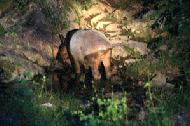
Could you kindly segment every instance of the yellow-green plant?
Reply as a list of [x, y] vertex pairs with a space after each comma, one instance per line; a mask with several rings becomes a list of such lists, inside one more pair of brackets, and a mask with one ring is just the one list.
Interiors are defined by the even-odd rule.
[[[152, 90], [152, 82], [148, 76], [148, 81], [145, 83], [144, 88], [148, 90], [147, 91], [146, 93], [148, 98], [146, 102], [147, 103], [146, 105], [148, 114], [147, 117], [146, 121], [145, 122], [144, 121], [145, 125], [152, 126], [152, 125], [159, 126], [172, 126], [172, 123], [170, 118], [167, 113], [165, 107], [164, 109], [164, 105], [162, 105], [161, 101], [156, 101], [156, 99], [159, 100], [156, 96]], [[157, 102], [157, 104], [154, 103]]]
[[85, 112], [81, 111], [76, 111], [72, 114], [76, 114], [80, 116], [80, 120], [85, 122], [86, 125], [95, 125], [93, 126], [100, 125], [106, 125], [110, 126], [114, 125], [115, 126], [119, 126], [124, 124], [124, 120], [126, 119], [127, 111], [127, 100], [125, 94], [123, 97], [119, 99], [120, 98], [92, 98], [93, 102], [94, 105], [95, 103], [98, 107], [98, 110], [94, 110], [94, 108], [93, 107], [91, 113], [87, 114]]

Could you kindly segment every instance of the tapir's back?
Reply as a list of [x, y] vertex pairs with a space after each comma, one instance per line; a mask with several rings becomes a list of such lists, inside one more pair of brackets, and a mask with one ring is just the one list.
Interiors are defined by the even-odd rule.
[[84, 56], [94, 53], [99, 52], [97, 51], [108, 50], [110, 47], [111, 49], [111, 44], [110, 44], [108, 39], [106, 38], [104, 34], [95, 30], [78, 30], [72, 37], [70, 43], [70, 47], [72, 55], [77, 56], [77, 58], [81, 60], [83, 63], [84, 59]]

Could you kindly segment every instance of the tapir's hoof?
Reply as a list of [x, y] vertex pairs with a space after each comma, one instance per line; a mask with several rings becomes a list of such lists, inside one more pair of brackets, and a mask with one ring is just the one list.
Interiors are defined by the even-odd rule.
[[101, 75], [94, 75], [94, 80], [100, 80], [101, 79]]

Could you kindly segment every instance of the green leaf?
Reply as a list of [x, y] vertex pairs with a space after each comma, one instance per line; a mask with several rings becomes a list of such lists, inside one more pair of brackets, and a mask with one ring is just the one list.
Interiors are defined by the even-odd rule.
[[144, 86], [145, 89], [150, 88], [151, 84], [150, 82], [146, 82]]

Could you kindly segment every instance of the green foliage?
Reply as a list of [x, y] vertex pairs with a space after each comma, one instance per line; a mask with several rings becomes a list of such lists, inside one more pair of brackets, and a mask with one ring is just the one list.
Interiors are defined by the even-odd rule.
[[27, 80], [31, 80], [33, 77], [33, 72], [30, 70], [29, 70], [25, 72], [24, 75]]
[[13, 8], [18, 11], [18, 12], [25, 13], [28, 8], [28, 4], [33, 1], [36, 1], [34, 0], [0, 0], [0, 12], [4, 13], [12, 9]]
[[[108, 2], [115, 8], [120, 8], [125, 9], [131, 5], [132, 4], [136, 3], [137, 0], [109, 0], [111, 1], [107, 0], [107, 2]], [[102, 0], [102, 1], [103, 1], [104, 0]]]
[[127, 111], [127, 104], [126, 97], [124, 97], [120, 99], [103, 99], [103, 100], [99, 98], [97, 100], [98, 105], [101, 106], [105, 106], [103, 105], [107, 106], [106, 112], [103, 111], [103, 110], [99, 112], [99, 116], [106, 120], [107, 119], [111, 121], [116, 121], [123, 120], [125, 118]]
[[146, 59], [142, 59], [140, 60], [135, 63], [131, 64], [126, 67], [126, 71], [128, 71], [129, 75], [133, 77], [141, 79], [145, 79], [146, 80], [151, 72], [151, 76], [153, 76], [156, 70], [160, 68], [157, 63], [154, 63], [150, 60]]
[[24, 12], [26, 10], [27, 6], [31, 0], [14, 0], [14, 2], [16, 9], [17, 9], [22, 12]]
[[87, 126], [90, 125], [96, 126], [98, 125], [115, 126], [119, 126], [124, 125], [125, 120], [127, 112], [127, 103], [126, 96], [123, 96], [121, 99], [117, 98], [101, 98], [93, 99], [93, 103], [97, 104], [99, 109], [94, 111], [94, 110], [88, 114], [84, 114], [86, 113], [82, 111], [78, 111], [74, 112], [74, 114], [78, 114], [80, 116], [80, 120], [83, 121], [85, 121]]
[[[42, 88], [44, 88], [40, 83], [28, 80], [22, 79], [15, 81], [13, 88], [8, 88], [6, 92], [10, 92], [5, 94], [1, 94], [1, 98], [5, 98], [4, 99], [2, 108], [0, 108], [1, 112], [1, 114], [5, 113], [9, 115], [14, 115], [17, 117], [15, 121], [19, 123], [21, 125], [34, 126], [62, 126], [63, 124], [66, 126], [76, 125], [81, 121], [79, 120], [75, 120], [75, 117], [71, 114], [71, 110], [72, 111], [80, 110], [80, 107], [81, 101], [73, 96], [69, 95], [61, 95], [55, 94], [52, 92], [46, 91], [41, 94]], [[44, 106], [45, 103], [49, 103], [52, 104], [52, 107]], [[42, 80], [47, 82], [47, 78], [43, 77]], [[8, 96], [8, 101], [7, 99]]]
[[182, 111], [181, 107], [182, 108], [185, 108], [189, 106], [190, 104], [189, 93], [189, 89], [190, 89], [189, 85], [184, 88], [170, 89], [171, 90], [163, 89], [158, 89], [152, 88], [152, 82], [150, 81], [148, 81], [144, 86], [145, 89], [147, 89], [147, 98], [148, 98], [146, 102], [147, 112], [147, 117], [145, 121], [144, 120], [143, 125], [152, 126], [152, 125], [159, 126], [172, 126], [173, 121], [172, 116], [177, 112]]
[[78, 3], [82, 6], [82, 9], [88, 10], [92, 5], [92, 0], [73, 0]]
[[154, 25], [152, 26], [157, 30], [161, 30], [166, 32], [170, 34], [169, 35], [168, 40], [161, 40], [164, 42], [171, 48], [169, 49], [176, 50], [171, 54], [175, 56], [177, 60], [181, 62], [179, 65], [185, 72], [186, 70], [186, 66], [190, 65], [189, 64], [188, 60], [189, 55], [188, 51], [190, 47], [190, 36], [190, 26], [188, 25], [190, 22], [189, 11], [188, 13], [190, 3], [189, 2], [188, 0], [184, 0], [180, 1], [176, 0], [160, 0], [154, 1], [156, 0], [151, 1], [147, 0], [139, 0], [142, 2], [146, 5], [150, 6], [150, 5], [155, 7], [156, 8], [154, 13], [153, 13], [151, 18], [156, 20]]
[[0, 15], [5, 12], [9, 10], [12, 6], [13, 2], [13, 0], [0, 0], [0, 12], [1, 14]]
[[4, 35], [6, 32], [6, 31], [2, 25], [0, 23], [0, 36]]
[[134, 37], [134, 35], [131, 30], [132, 29], [123, 29], [121, 35], [127, 35], [133, 37]]
[[158, 12], [154, 11], [144, 19], [154, 20], [161, 16], [161, 12]]
[[133, 48], [129, 48], [126, 44], [126, 46], [124, 46], [124, 49], [130, 54], [128, 54], [130, 58], [140, 58], [141, 57], [139, 52], [135, 51]]
[[[145, 83], [144, 88], [148, 90], [147, 91], [146, 93], [148, 98], [146, 101], [147, 112], [148, 114], [146, 120], [142, 123], [145, 125], [150, 126], [154, 125], [155, 126], [172, 126], [172, 120], [170, 116], [171, 114], [172, 113], [168, 112], [163, 103], [163, 101], [156, 97], [156, 93], [152, 90], [152, 83], [149, 79], [148, 82]], [[158, 104], [155, 104], [156, 103]]]
[[161, 94], [158, 98], [163, 102], [162, 104], [164, 105], [165, 109], [172, 113], [175, 113], [182, 110], [184, 108], [188, 108], [190, 105], [190, 96], [189, 98], [190, 92], [189, 93], [190, 88], [190, 85], [189, 84], [184, 87], [177, 88], [173, 91], [175, 92], [167, 92], [169, 91], [165, 92], [167, 91], [164, 92], [163, 90], [162, 95]]
[[11, 79], [12, 75], [13, 71], [14, 73], [15, 68], [14, 64], [8, 59], [3, 57], [0, 57], [0, 72], [1, 76], [0, 74], [0, 81], [1, 79], [5, 80], [4, 79], [6, 80], [9, 79], [7, 80]]
[[68, 1], [64, 1], [58, 8], [56, 5], [49, 4], [47, 0], [38, 0], [38, 2], [40, 6], [42, 9], [42, 11], [47, 20], [51, 26], [52, 32], [55, 34], [59, 32], [64, 29], [67, 29], [68, 28], [68, 24], [67, 13], [69, 12], [70, 8], [70, 3]]

